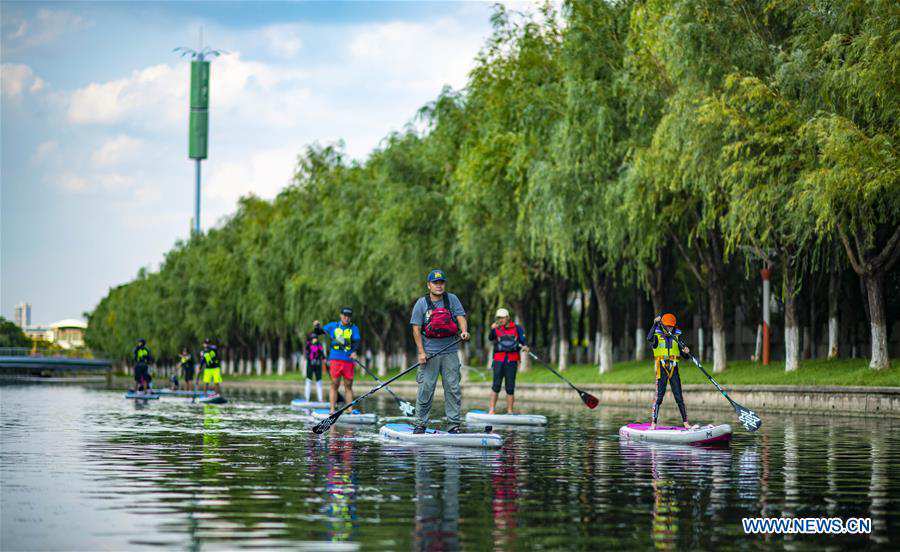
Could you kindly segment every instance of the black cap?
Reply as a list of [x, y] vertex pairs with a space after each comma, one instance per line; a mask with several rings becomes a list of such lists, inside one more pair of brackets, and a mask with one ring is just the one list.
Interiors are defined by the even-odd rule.
[[140, 338], [136, 341], [141, 344], [145, 344], [146, 342], [147, 341], [143, 338]]
[[340, 312], [342, 315], [351, 316], [353, 315], [353, 311], [352, 308], [348, 307], [344, 306], [346, 307], [341, 308]]

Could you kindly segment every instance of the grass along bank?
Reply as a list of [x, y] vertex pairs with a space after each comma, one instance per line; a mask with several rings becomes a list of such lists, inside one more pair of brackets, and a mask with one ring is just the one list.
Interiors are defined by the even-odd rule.
[[[803, 361], [796, 372], [784, 372], [784, 362], [774, 362], [766, 367], [750, 361], [730, 361], [725, 372], [713, 375], [710, 367], [704, 366], [720, 384], [729, 385], [863, 386], [892, 387], [900, 386], [900, 359], [892, 359], [892, 368], [875, 372], [868, 367], [868, 359], [814, 360]], [[606, 374], [599, 374], [596, 365], [571, 365], [564, 375], [574, 383], [593, 384], [646, 384], [654, 382], [654, 371], [650, 361], [629, 361], [614, 364], [613, 370]], [[531, 370], [518, 373], [517, 383], [557, 383], [561, 381], [538, 363], [532, 363]], [[302, 374], [295, 372], [290, 372], [283, 375], [258, 376], [254, 375], [225, 375], [228, 381], [295, 381], [302, 380]], [[682, 384], [708, 383], [706, 378], [689, 360], [680, 365]], [[490, 381], [491, 375], [488, 370], [481, 369], [470, 372], [469, 382]], [[415, 381], [414, 371], [400, 381]], [[357, 378], [372, 379], [357, 369]], [[389, 370], [389, 376], [397, 373], [397, 369]]]

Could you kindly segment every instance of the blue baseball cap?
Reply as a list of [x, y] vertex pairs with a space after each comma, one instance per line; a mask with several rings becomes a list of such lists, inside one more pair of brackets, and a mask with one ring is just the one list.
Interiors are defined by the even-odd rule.
[[428, 283], [429, 282], [442, 281], [446, 281], [445, 273], [439, 269], [433, 269], [429, 274], [427, 278]]

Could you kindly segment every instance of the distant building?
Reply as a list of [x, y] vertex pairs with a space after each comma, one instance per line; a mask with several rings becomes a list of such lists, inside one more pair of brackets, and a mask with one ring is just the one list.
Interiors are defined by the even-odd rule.
[[52, 333], [52, 342], [65, 349], [84, 347], [84, 334], [87, 327], [86, 323], [80, 320], [74, 319], [66, 319], [54, 323], [49, 326]]
[[53, 332], [51, 328], [47, 326], [36, 325], [23, 328], [23, 332], [31, 339], [34, 341], [42, 341], [53, 342]]
[[31, 304], [26, 302], [21, 302], [15, 306], [14, 315], [14, 321], [16, 325], [23, 329], [31, 326]]

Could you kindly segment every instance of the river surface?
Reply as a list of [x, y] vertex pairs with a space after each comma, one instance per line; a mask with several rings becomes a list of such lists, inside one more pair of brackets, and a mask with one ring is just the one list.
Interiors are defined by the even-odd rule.
[[[564, 407], [525, 405], [529, 411], [547, 414], [550, 424], [543, 430], [498, 430], [506, 440], [498, 452], [433, 447], [413, 448], [382, 442], [375, 428], [336, 426], [326, 437], [312, 434], [311, 424], [289, 408], [290, 394], [237, 394], [223, 406], [191, 404], [190, 399], [167, 398], [142, 404], [122, 399], [122, 392], [85, 386], [16, 385], [0, 387], [0, 489], [2, 515], [0, 550], [73, 550], [167, 548], [198, 550], [283, 547], [320, 550], [661, 549], [897, 549], [900, 538], [900, 420], [763, 413], [764, 427], [755, 435], [738, 430], [730, 447], [710, 449], [619, 442], [618, 427], [647, 415], [643, 410], [601, 405], [595, 412], [583, 408], [574, 394]], [[760, 516], [872, 518], [872, 534], [831, 536], [797, 535], [764, 537], [744, 534], [740, 518]], [[696, 412], [695, 418], [737, 425], [732, 412]], [[394, 403], [379, 401], [369, 407], [387, 416], [397, 415]]]

